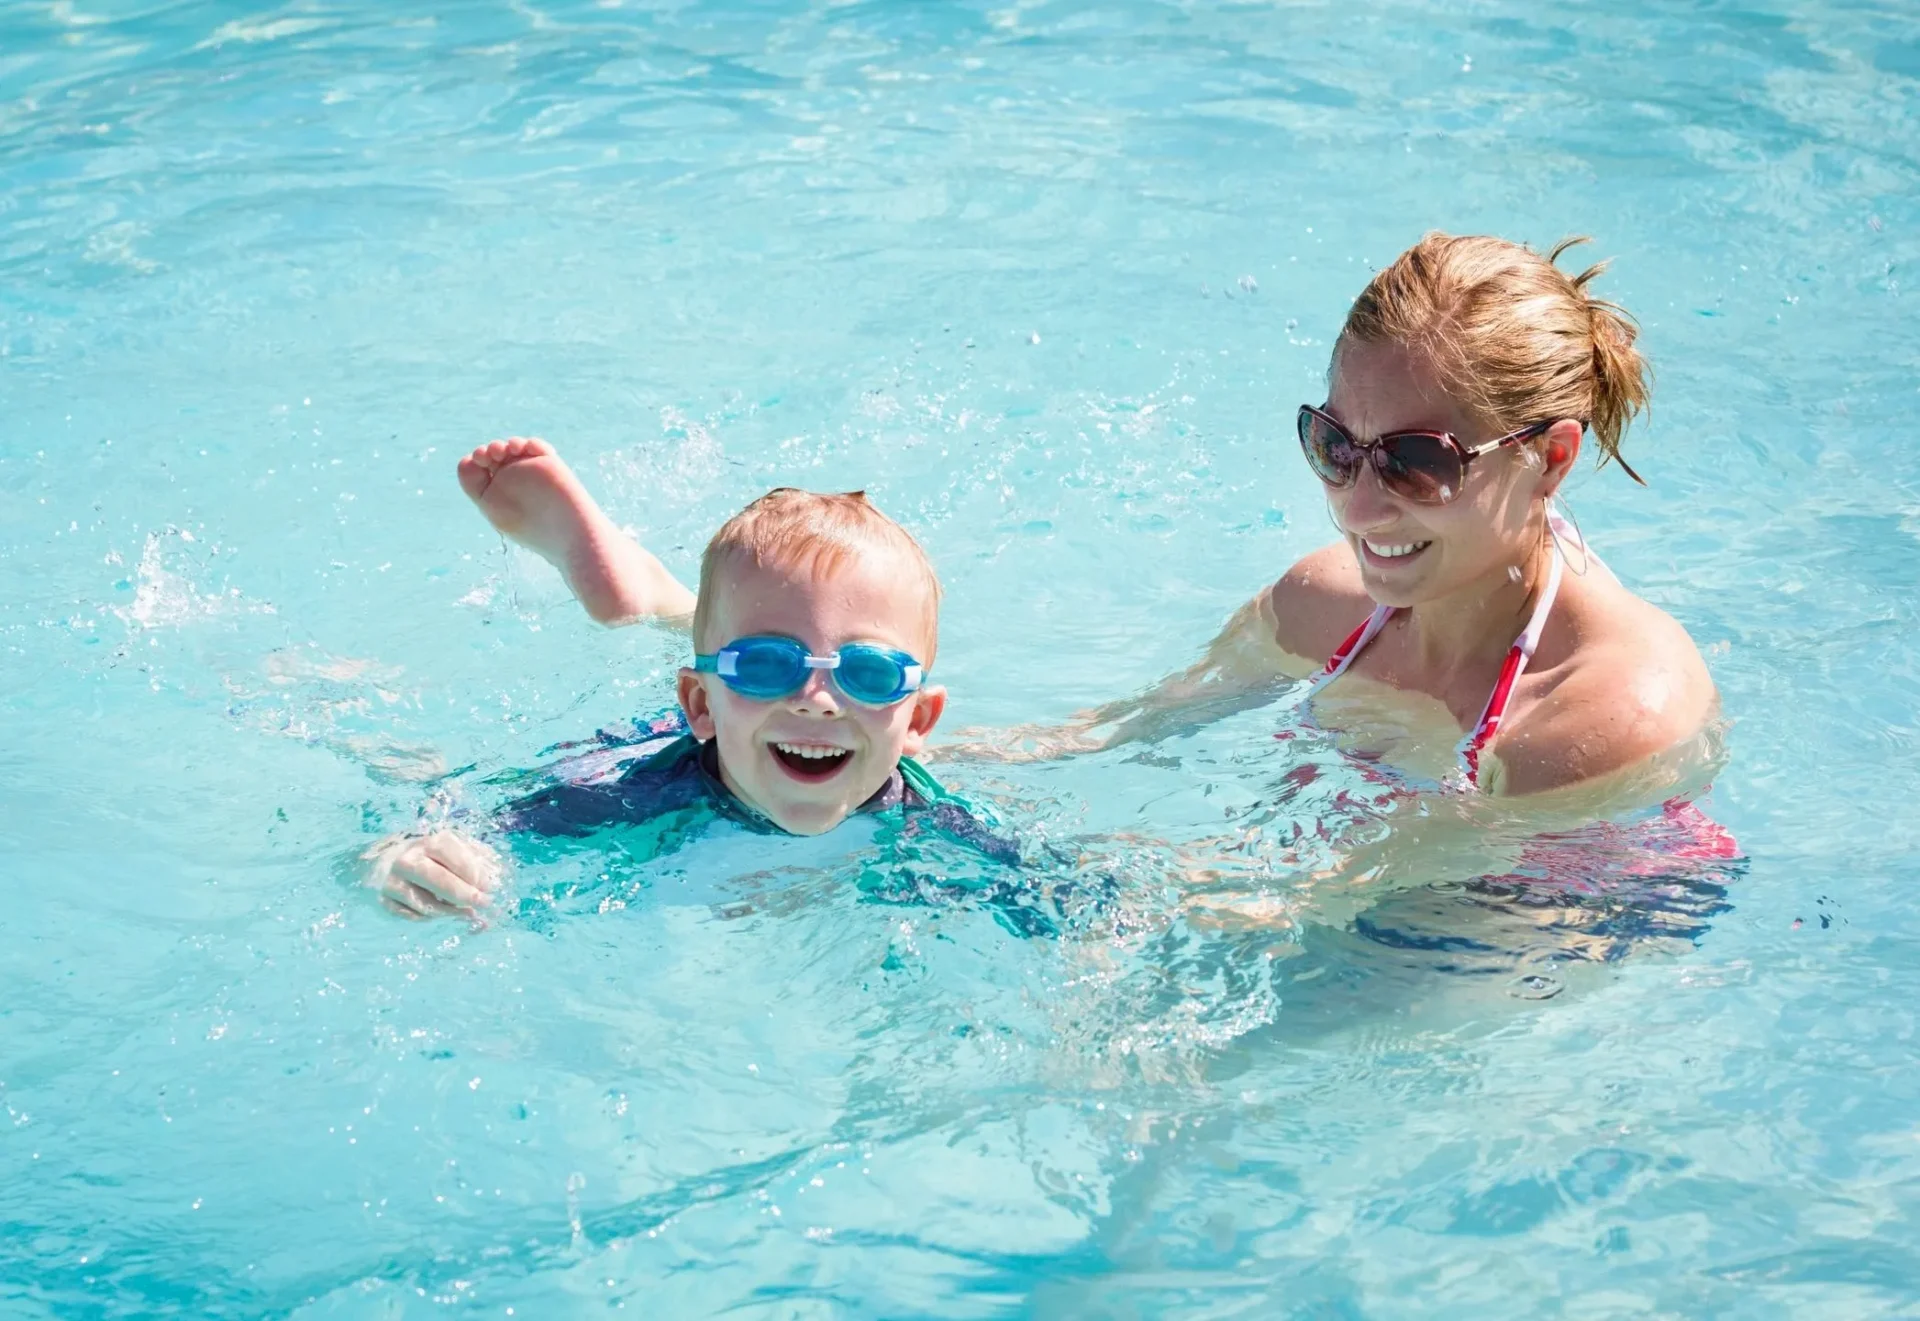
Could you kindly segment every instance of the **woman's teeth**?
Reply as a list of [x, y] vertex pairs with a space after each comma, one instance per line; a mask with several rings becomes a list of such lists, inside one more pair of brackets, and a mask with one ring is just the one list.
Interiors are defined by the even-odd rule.
[[1363, 539], [1363, 543], [1370, 552], [1382, 558], [1401, 558], [1415, 553], [1428, 547], [1432, 542], [1422, 542], [1393, 544], [1379, 543]]

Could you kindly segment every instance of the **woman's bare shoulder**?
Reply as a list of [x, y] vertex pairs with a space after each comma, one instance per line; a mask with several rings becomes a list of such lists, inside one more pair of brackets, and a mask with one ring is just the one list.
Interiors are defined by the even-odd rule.
[[1366, 619], [1374, 604], [1362, 585], [1359, 568], [1347, 544], [1336, 541], [1302, 558], [1266, 591], [1266, 604], [1279, 648], [1288, 653], [1323, 661]]
[[1704, 661], [1686, 629], [1665, 612], [1619, 587], [1587, 611], [1588, 638], [1568, 657], [1547, 694], [1500, 737], [1495, 750], [1504, 770], [1504, 792], [1529, 793], [1562, 787], [1626, 771], [1700, 736], [1718, 713], [1718, 695]]

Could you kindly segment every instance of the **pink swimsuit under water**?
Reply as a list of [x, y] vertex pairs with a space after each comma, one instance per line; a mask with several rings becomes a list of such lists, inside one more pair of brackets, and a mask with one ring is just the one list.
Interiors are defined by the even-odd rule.
[[[1565, 568], [1560, 546], [1562, 539], [1579, 548], [1582, 555], [1588, 554], [1577, 530], [1550, 506], [1548, 516], [1557, 538], [1552, 539], [1550, 564], [1546, 582], [1526, 626], [1509, 649], [1497, 681], [1476, 724], [1456, 748], [1464, 764], [1468, 783], [1477, 787], [1480, 757], [1497, 733], [1518, 680], [1524, 672], [1540, 640], [1563, 579]], [[1380, 633], [1397, 608], [1381, 605], [1343, 642], [1316, 677], [1306, 697], [1310, 700], [1349, 669], [1356, 658]]]

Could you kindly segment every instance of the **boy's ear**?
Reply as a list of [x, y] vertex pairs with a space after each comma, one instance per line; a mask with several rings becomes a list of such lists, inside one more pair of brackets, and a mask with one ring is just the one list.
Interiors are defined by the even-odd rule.
[[948, 691], [942, 686], [935, 685], [918, 690], [912, 699], [914, 704], [902, 750], [903, 756], [917, 756], [924, 748], [931, 733], [944, 712]]
[[677, 680], [677, 696], [691, 733], [700, 741], [708, 741], [715, 737], [715, 727], [708, 690], [702, 676], [692, 669], [684, 667], [679, 670]]

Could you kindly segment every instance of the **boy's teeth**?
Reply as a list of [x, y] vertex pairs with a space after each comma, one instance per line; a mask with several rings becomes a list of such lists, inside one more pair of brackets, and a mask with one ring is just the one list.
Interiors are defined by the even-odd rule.
[[843, 755], [849, 750], [842, 748], [830, 746], [798, 744], [780, 742], [773, 745], [779, 750], [789, 755], [809, 759], [823, 759]]
[[1376, 543], [1367, 539], [1364, 543], [1372, 553], [1385, 558], [1395, 558], [1409, 555], [1428, 546], [1430, 542], [1391, 544]]

